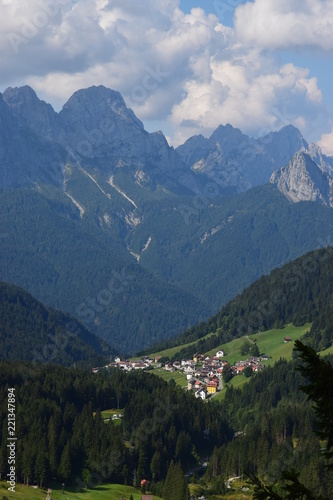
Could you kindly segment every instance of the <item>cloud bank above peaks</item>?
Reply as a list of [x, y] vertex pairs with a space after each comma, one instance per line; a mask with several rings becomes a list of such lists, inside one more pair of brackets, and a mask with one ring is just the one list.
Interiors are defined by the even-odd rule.
[[[23, 7], [21, 0], [0, 0], [0, 70], [2, 91], [5, 87], [28, 83], [37, 91], [38, 95], [58, 108], [78, 89], [101, 84], [121, 92], [127, 104], [147, 126], [151, 123], [168, 132], [175, 145], [198, 133], [209, 134], [220, 124], [230, 123], [253, 135], [259, 135], [291, 123], [300, 128], [305, 136], [313, 139], [319, 130], [328, 131], [328, 118], [316, 77], [306, 68], [299, 67], [291, 61], [287, 64], [281, 62], [275, 48], [306, 47], [312, 42], [319, 49], [326, 50], [330, 47], [332, 31], [328, 23], [324, 28], [321, 16], [323, 3], [329, 8], [329, 2], [315, 0], [310, 2], [261, 0], [239, 6], [235, 11], [235, 28], [224, 26], [217, 8], [216, 15], [208, 14], [200, 8], [193, 8], [189, 15], [181, 11], [179, 0], [82, 0], [75, 2], [68, 0], [32, 0]], [[321, 37], [314, 36], [320, 25]], [[307, 23], [306, 29], [301, 30], [303, 20]], [[297, 13], [299, 8], [301, 15], [301, 25]], [[294, 26], [293, 34], [289, 34], [290, 26]], [[323, 19], [333, 19], [326, 14]]]
[[282, 49], [311, 48], [329, 51], [333, 50], [333, 2], [329, 0], [256, 0], [237, 7], [235, 18], [235, 30], [240, 40], [244, 43], [267, 49]]

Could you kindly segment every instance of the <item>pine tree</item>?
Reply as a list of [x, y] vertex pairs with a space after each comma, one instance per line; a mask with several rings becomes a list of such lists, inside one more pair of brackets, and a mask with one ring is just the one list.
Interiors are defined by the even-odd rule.
[[173, 461], [171, 461], [167, 474], [164, 485], [163, 494], [163, 498], [166, 500], [174, 500], [172, 497], [173, 491], [173, 487], [175, 471], [175, 466]]
[[231, 380], [233, 376], [232, 374], [232, 370], [230, 364], [226, 364], [224, 367], [223, 372], [223, 379], [225, 383], [227, 383]]
[[71, 475], [71, 467], [70, 450], [70, 446], [68, 441], [62, 453], [60, 463], [58, 470], [58, 474], [61, 480], [64, 481], [68, 481]]
[[166, 500], [189, 500], [189, 491], [188, 486], [181, 467], [180, 463], [175, 465], [172, 461], [168, 470], [167, 476], [165, 482], [163, 492], [163, 498]]
[[258, 357], [260, 353], [258, 346], [255, 342], [254, 345], [253, 343], [250, 349], [250, 352], [251, 356], [255, 356]]
[[150, 468], [152, 476], [154, 480], [158, 480], [159, 476], [162, 466], [161, 455], [159, 451], [157, 449], [154, 454], [151, 461]]
[[147, 444], [143, 443], [142, 444], [139, 451], [139, 456], [137, 474], [137, 485], [139, 486], [141, 482], [142, 479], [146, 479], [148, 474], [149, 467], [148, 466], [148, 461], [147, 456], [146, 445]]
[[49, 457], [49, 461], [51, 473], [54, 477], [56, 475], [59, 464], [58, 461], [58, 453], [57, 438], [55, 424], [53, 416], [51, 416], [48, 427], [48, 441]]
[[40, 446], [38, 450], [36, 458], [35, 469], [34, 474], [35, 478], [39, 481], [40, 486], [42, 489], [43, 483], [47, 477], [47, 473], [48, 467], [46, 450], [44, 446]]
[[90, 481], [91, 477], [90, 471], [86, 468], [85, 467], [82, 471], [81, 476], [82, 474], [82, 480], [86, 489], [88, 488], [88, 485]]
[[22, 471], [24, 478], [24, 483], [26, 483], [28, 487], [29, 485], [29, 480], [31, 479], [32, 475], [34, 456], [32, 450], [28, 445], [24, 450], [23, 452], [22, 459]]
[[189, 461], [191, 456], [191, 452], [192, 444], [190, 436], [183, 431], [181, 431], [178, 437], [176, 448], [176, 452], [175, 456], [178, 461], [179, 459], [182, 465], [187, 464]]

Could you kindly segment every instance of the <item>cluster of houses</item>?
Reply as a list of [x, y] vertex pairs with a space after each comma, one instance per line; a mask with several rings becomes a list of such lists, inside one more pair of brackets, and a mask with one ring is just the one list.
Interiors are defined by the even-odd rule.
[[[164, 364], [164, 369], [169, 372], [180, 371], [186, 375], [187, 383], [187, 389], [194, 392], [196, 398], [200, 398], [204, 400], [209, 396], [214, 395], [223, 388], [222, 378], [224, 366], [229, 362], [222, 359], [225, 355], [224, 350], [218, 350], [213, 358], [202, 354], [194, 354], [193, 359], [170, 362]], [[106, 368], [119, 368], [128, 372], [132, 370], [143, 370], [151, 367], [158, 368], [162, 368], [161, 355], [154, 358], [146, 357], [138, 361], [122, 360], [118, 357], [112, 362], [104, 367]], [[231, 368], [233, 376], [242, 374], [247, 367], [251, 367], [253, 372], [259, 372], [266, 366], [261, 362], [268, 360], [268, 356], [263, 354], [259, 357], [251, 356], [246, 360], [236, 361]], [[100, 368], [93, 368], [92, 372], [97, 373]]]
[[[119, 368], [123, 370], [128, 372], [132, 370], [137, 370], [141, 369], [142, 370], [147, 369], [147, 368], [155, 363], [155, 360], [150, 358], [145, 358], [144, 360], [134, 361], [126, 360], [122, 360], [118, 357], [116, 357], [114, 361], [115, 362], [111, 362], [103, 368], [109, 369], [114, 368]], [[93, 373], [97, 373], [101, 368], [94, 368], [92, 369]]]
[[[229, 362], [222, 359], [226, 354], [221, 350], [216, 352], [215, 356], [211, 357], [200, 354], [195, 354], [192, 360], [185, 360], [166, 363], [164, 368], [168, 371], [182, 371], [186, 374], [187, 382], [187, 389], [194, 392], [196, 398], [200, 398], [204, 400], [209, 396], [217, 393], [223, 388], [222, 377], [224, 368]], [[262, 370], [265, 366], [262, 361], [268, 361], [268, 356], [263, 354], [259, 357], [251, 356], [246, 360], [237, 361], [231, 368], [233, 376], [243, 374], [245, 368], [250, 367], [254, 373]]]
[[242, 374], [247, 367], [251, 367], [253, 372], [258, 372], [265, 368], [265, 365], [260, 362], [262, 361], [266, 361], [269, 359], [267, 355], [264, 354], [259, 357], [251, 356], [246, 360], [242, 361], [236, 361], [234, 365], [234, 366], [231, 367], [233, 375], [237, 375]]
[[228, 362], [221, 359], [226, 354], [222, 351], [218, 351], [215, 356], [211, 358], [200, 354], [195, 354], [192, 360], [185, 360], [166, 363], [164, 368], [168, 371], [182, 371], [186, 376], [188, 390], [194, 391], [195, 397], [204, 400], [210, 395], [215, 394], [222, 389], [222, 376], [223, 368]]

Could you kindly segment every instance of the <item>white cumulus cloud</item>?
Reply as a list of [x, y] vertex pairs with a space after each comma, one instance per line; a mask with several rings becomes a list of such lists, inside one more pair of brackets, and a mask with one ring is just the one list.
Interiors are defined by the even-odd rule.
[[179, 7], [179, 0], [45, 0], [32, 0], [23, 3], [19, 0], [0, 0], [0, 74], [1, 90], [14, 85], [29, 84], [36, 90], [39, 96], [59, 108], [78, 89], [101, 84], [121, 92], [127, 104], [147, 126], [160, 122], [176, 145], [195, 133], [209, 134], [220, 124], [230, 123], [248, 133], [257, 135], [290, 123], [300, 127], [305, 136], [310, 138], [327, 125], [327, 117], [323, 111], [322, 95], [317, 79], [306, 69], [292, 63], [281, 63], [275, 53], [267, 48], [313, 45], [327, 51], [332, 41], [332, 32], [330, 22], [333, 1], [257, 0], [236, 8], [235, 28], [224, 26], [217, 16], [205, 13], [201, 8], [193, 8], [190, 14], [184, 14]]
[[318, 142], [319, 147], [322, 149], [323, 153], [329, 156], [333, 156], [333, 126], [331, 132], [326, 134], [322, 134], [321, 138]]
[[254, 0], [238, 7], [235, 14], [235, 27], [237, 35], [243, 43], [249, 43], [258, 47], [271, 49], [282, 48], [286, 49], [299, 48], [318, 48], [330, 52], [333, 48], [333, 0]]

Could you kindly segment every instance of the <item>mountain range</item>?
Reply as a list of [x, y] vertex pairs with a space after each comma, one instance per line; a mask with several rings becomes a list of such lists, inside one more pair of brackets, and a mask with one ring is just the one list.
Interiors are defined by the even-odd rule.
[[101, 86], [76, 91], [59, 113], [38, 98], [34, 90], [27, 86], [7, 89], [0, 97], [0, 231], [1, 235], [0, 280], [23, 287], [44, 303], [68, 312], [117, 349], [133, 352], [159, 340], [176, 334], [217, 312], [220, 307], [260, 276], [308, 251], [329, 244], [333, 235], [333, 213], [331, 209], [331, 195], [333, 159], [325, 156], [317, 146], [307, 143], [298, 130], [290, 125], [255, 140], [229, 125], [221, 126], [208, 138], [196, 135], [175, 149], [169, 146], [162, 132], [147, 133], [142, 123], [126, 105], [120, 93]]

